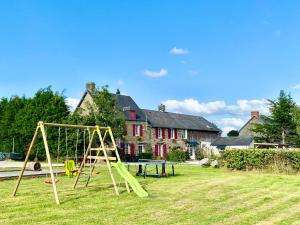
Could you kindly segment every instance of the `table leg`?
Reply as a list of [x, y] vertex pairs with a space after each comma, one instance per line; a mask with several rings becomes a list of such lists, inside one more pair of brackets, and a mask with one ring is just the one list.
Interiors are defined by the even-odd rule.
[[145, 165], [144, 170], [144, 180], [146, 177], [146, 173], [147, 165]]
[[172, 170], [173, 176], [175, 176], [174, 167], [173, 163], [172, 165]]

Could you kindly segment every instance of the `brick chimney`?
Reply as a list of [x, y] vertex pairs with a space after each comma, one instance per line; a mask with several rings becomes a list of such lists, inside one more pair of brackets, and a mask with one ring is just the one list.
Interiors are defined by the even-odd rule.
[[257, 120], [260, 116], [259, 111], [252, 111], [251, 114], [251, 118], [255, 117]]
[[95, 91], [96, 87], [96, 86], [94, 82], [89, 82], [87, 83], [86, 84], [86, 90], [90, 91], [91, 92]]
[[163, 112], [165, 112], [166, 108], [165, 106], [166, 105], [160, 104], [158, 108], [158, 111]]

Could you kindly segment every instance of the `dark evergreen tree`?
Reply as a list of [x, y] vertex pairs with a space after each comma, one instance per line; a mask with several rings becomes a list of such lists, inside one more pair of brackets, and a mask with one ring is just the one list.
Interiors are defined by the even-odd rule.
[[290, 144], [298, 144], [299, 142], [296, 132], [296, 124], [294, 118], [294, 114], [296, 105], [292, 98], [289, 94], [287, 95], [284, 91], [280, 91], [279, 97], [275, 100], [269, 100], [270, 116], [266, 116], [262, 115], [261, 118], [264, 122], [264, 124], [256, 124], [253, 129], [256, 134], [256, 141], [261, 142], [275, 143]]
[[227, 135], [229, 137], [234, 137], [239, 136], [239, 131], [237, 130], [232, 130], [228, 132]]

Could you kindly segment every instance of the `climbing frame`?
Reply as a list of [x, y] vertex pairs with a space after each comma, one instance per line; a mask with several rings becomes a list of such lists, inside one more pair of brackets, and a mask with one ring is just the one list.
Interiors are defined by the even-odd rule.
[[[41, 131], [42, 136], [48, 164], [55, 201], [59, 205], [60, 203], [57, 190], [51, 159], [45, 128], [46, 127], [71, 128], [84, 129], [88, 129], [92, 130], [92, 134], [89, 140], [88, 148], [86, 150], [84, 157], [77, 174], [73, 187], [75, 188], [77, 184], [81, 174], [83, 171], [85, 163], [87, 159], [93, 159], [95, 160], [93, 164], [87, 180], [86, 185], [87, 187], [89, 182], [96, 163], [97, 161], [104, 160], [106, 163], [116, 194], [119, 195], [119, 191], [113, 174], [110, 161], [115, 161], [121, 162], [120, 158], [114, 138], [110, 127], [90, 126], [78, 125], [64, 124], [50, 123], [46, 123], [39, 121], [31, 143], [26, 156], [23, 167], [17, 181], [13, 194], [13, 196], [16, 196], [18, 189], [31, 153], [34, 145], [37, 141], [39, 133]], [[108, 157], [107, 151], [115, 152], [116, 157]], [[130, 192], [130, 190], [127, 181], [125, 181], [127, 191]], [[97, 155], [91, 155], [94, 150]], [[99, 156], [102, 151], [104, 156]], [[93, 144], [96, 145], [94, 148]]]

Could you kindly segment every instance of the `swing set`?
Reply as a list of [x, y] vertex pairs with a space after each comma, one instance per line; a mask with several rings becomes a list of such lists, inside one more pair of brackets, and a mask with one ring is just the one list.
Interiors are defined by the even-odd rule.
[[[110, 161], [114, 161], [121, 162], [115, 141], [110, 127], [91, 126], [66, 124], [46, 123], [39, 121], [26, 156], [23, 167], [17, 181], [13, 194], [13, 196], [16, 196], [17, 192], [32, 150], [34, 145], [37, 141], [39, 132], [41, 132], [48, 165], [50, 174], [50, 179], [45, 180], [45, 183], [52, 184], [54, 196], [56, 204], [60, 205], [56, 184], [58, 181], [54, 174], [48, 143], [46, 131], [47, 127], [55, 127], [59, 129], [57, 155], [57, 161], [59, 160], [61, 128], [65, 128], [66, 134], [66, 142], [67, 158], [65, 162], [65, 168], [67, 176], [76, 176], [73, 188], [75, 189], [78, 183], [80, 177], [84, 170], [86, 161], [90, 159], [90, 171], [85, 186], [87, 187], [91, 179], [96, 163], [101, 160], [105, 161], [113, 184], [116, 195], [119, 195], [119, 190], [112, 171], [112, 166]], [[68, 158], [68, 148], [67, 129], [77, 129], [76, 147], [75, 154], [75, 161]], [[79, 129], [84, 129], [84, 156], [79, 168], [79, 170], [76, 166], [78, 162], [78, 151]], [[88, 145], [86, 149], [85, 145], [85, 131], [87, 130], [89, 134]], [[130, 192], [129, 186], [126, 179], [124, 178], [127, 192]], [[108, 156], [108, 151], [115, 153], [115, 157]], [[103, 152], [103, 156], [99, 155]]]

